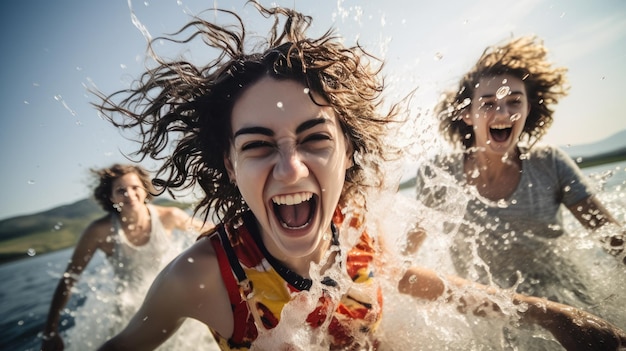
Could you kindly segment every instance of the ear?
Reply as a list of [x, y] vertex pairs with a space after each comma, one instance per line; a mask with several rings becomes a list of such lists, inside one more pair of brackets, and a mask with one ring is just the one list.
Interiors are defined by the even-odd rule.
[[344, 137], [346, 146], [346, 155], [347, 159], [346, 166], [346, 170], [354, 166], [353, 157], [354, 159], [354, 150], [351, 143], [349, 138], [344, 133]]
[[473, 120], [470, 115], [470, 110], [471, 109], [467, 108], [463, 110], [462, 109], [460, 116], [462, 116], [462, 120], [466, 125], [471, 126], [473, 125]]
[[231, 183], [236, 183], [236, 174], [232, 163], [230, 160], [229, 155], [225, 154], [224, 154], [223, 161], [224, 159], [224, 164], [228, 174], [229, 180], [230, 178]]

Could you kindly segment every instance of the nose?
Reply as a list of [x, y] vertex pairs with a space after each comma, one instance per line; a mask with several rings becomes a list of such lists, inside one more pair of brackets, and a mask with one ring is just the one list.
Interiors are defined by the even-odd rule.
[[504, 116], [508, 116], [508, 109], [507, 104], [501, 101], [499, 101], [496, 106], [496, 107], [495, 111], [496, 115]]
[[292, 184], [303, 178], [307, 177], [309, 174], [308, 168], [303, 161], [301, 156], [297, 149], [294, 145], [283, 145], [280, 149], [277, 162], [274, 166], [273, 173], [274, 178], [280, 181], [288, 184]]

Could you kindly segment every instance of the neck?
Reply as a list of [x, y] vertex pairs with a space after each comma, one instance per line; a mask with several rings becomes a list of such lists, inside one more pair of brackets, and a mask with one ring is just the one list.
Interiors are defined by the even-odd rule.
[[322, 272], [326, 270], [328, 266], [334, 260], [326, 257], [332, 242], [332, 235], [329, 227], [328, 233], [324, 234], [317, 247], [312, 253], [302, 257], [289, 257], [282, 254], [274, 254], [274, 252], [279, 252], [279, 250], [273, 250], [271, 243], [269, 247], [265, 241], [264, 243], [269, 253], [286, 267], [303, 277], [310, 278], [310, 270], [311, 264], [323, 264], [320, 268]]
[[482, 151], [474, 151], [467, 153], [464, 162], [466, 171], [472, 173], [478, 171], [478, 176], [491, 179], [498, 179], [501, 175], [511, 171], [512, 170], [518, 171], [521, 167], [520, 153], [517, 148], [510, 153], [500, 154], [492, 154]]
[[144, 229], [149, 226], [150, 220], [150, 213], [147, 207], [145, 205], [138, 209], [123, 209], [119, 214], [119, 216], [123, 225], [126, 229], [136, 230], [137, 229]]

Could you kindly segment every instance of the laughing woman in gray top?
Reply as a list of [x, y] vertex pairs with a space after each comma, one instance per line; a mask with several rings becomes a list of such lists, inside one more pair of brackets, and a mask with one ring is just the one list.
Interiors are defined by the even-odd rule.
[[[454, 262], [459, 273], [485, 279], [489, 270], [496, 284], [508, 288], [519, 281], [517, 272], [521, 273], [523, 280], [518, 289], [527, 293], [559, 299], [564, 288], [580, 296], [581, 289], [573, 279], [561, 279], [563, 272], [574, 269], [552, 254], [553, 247], [547, 244], [551, 239], [561, 236], [564, 232], [560, 209], [563, 204], [587, 229], [594, 230], [608, 223], [618, 224], [593, 193], [576, 164], [561, 150], [555, 147], [537, 144], [552, 123], [553, 108], [567, 92], [565, 68], [555, 67], [547, 60], [547, 51], [540, 40], [535, 37], [520, 37], [503, 45], [488, 48], [471, 70], [464, 75], [456, 89], [446, 94], [435, 110], [440, 123], [440, 132], [458, 150], [450, 155], [441, 156], [419, 169], [417, 177], [417, 197], [428, 206], [443, 208], [451, 198], [451, 190], [456, 187], [467, 201], [466, 213], [458, 228], [452, 249]], [[623, 231], [618, 231], [606, 238], [605, 248], [625, 263]], [[482, 259], [478, 265], [471, 262], [476, 254]], [[569, 271], [568, 276], [577, 274]]]

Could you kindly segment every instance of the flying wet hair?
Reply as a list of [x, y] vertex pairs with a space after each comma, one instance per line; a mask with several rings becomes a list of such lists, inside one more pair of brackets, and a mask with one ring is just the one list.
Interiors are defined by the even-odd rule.
[[463, 121], [463, 117], [468, 113], [475, 89], [481, 78], [489, 78], [505, 74], [513, 76], [523, 81], [525, 86], [530, 109], [522, 134], [531, 146], [541, 139], [553, 122], [553, 108], [561, 98], [567, 95], [569, 88], [566, 77], [567, 68], [561, 67], [555, 67], [548, 59], [548, 51], [541, 40], [535, 36], [523, 36], [512, 40], [500, 46], [492, 46], [487, 48], [477, 62], [461, 79], [456, 90], [444, 93], [434, 111], [439, 121], [439, 129], [444, 138], [452, 144], [468, 149], [473, 146], [475, 139], [473, 129]]
[[[248, 209], [236, 185], [230, 182], [224, 163], [224, 156], [228, 154], [233, 135], [231, 128], [231, 112], [234, 104], [246, 88], [266, 76], [297, 81], [308, 88], [311, 99], [318, 105], [328, 104], [335, 112], [352, 152], [353, 167], [348, 170], [340, 201], [358, 201], [365, 207], [365, 188], [382, 186], [383, 175], [379, 165], [386, 160], [399, 157], [401, 151], [380, 141], [388, 131], [387, 124], [398, 116], [398, 108], [394, 104], [386, 114], [379, 114], [382, 97], [383, 83], [379, 76], [383, 64], [359, 46], [348, 47], [330, 30], [317, 39], [310, 39], [304, 34], [313, 19], [293, 10], [282, 8], [266, 8], [254, 1], [249, 1], [263, 17], [274, 20], [268, 38], [260, 39], [255, 36], [256, 44], [249, 43], [242, 18], [232, 11], [213, 9], [204, 13], [225, 15], [235, 21], [230, 25], [217, 25], [197, 16], [175, 33], [165, 37], [156, 38], [150, 42], [148, 52], [156, 63], [156, 67], [149, 69], [130, 87], [107, 96], [96, 92], [102, 102], [96, 106], [102, 115], [120, 129], [134, 131], [141, 146], [134, 154], [141, 160], [147, 157], [163, 162], [153, 182], [159, 192], [192, 189], [198, 184], [205, 194], [195, 208], [195, 213], [204, 211], [205, 219], [211, 214], [224, 221], [229, 220]], [[195, 65], [184, 59], [167, 61], [156, 54], [154, 42], [162, 40], [179, 44], [189, 43], [199, 37], [218, 56], [206, 65]], [[319, 94], [323, 101], [314, 101], [313, 92]], [[246, 48], [254, 48], [249, 54]]]

